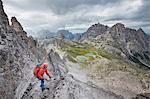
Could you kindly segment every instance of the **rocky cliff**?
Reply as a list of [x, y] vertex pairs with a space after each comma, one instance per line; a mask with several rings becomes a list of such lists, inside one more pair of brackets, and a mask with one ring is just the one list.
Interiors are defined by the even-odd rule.
[[0, 98], [3, 99], [12, 99], [15, 97], [19, 98], [20, 97], [21, 97], [25, 89], [28, 85], [30, 81], [33, 76], [32, 74], [32, 70], [35, 64], [39, 61], [43, 59], [44, 55], [46, 53], [43, 49], [39, 47], [36, 41], [31, 37], [27, 37], [27, 34], [23, 29], [21, 25], [14, 16], [11, 20], [11, 25], [9, 25], [9, 22], [7, 16], [4, 11], [2, 1], [0, 0], [0, 89], [1, 87], [0, 94]]
[[0, 1], [0, 11], [1, 15], [0, 13], [0, 19], [1, 27], [5, 28], [5, 27], [9, 25], [8, 19], [6, 13], [5, 13], [3, 8], [2, 1]]

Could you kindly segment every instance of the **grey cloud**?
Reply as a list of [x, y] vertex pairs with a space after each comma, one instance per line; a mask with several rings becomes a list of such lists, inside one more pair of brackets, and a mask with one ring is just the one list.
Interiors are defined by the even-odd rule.
[[143, 0], [143, 4], [141, 8], [140, 8], [138, 12], [137, 10], [137, 12], [132, 19], [134, 20], [143, 21], [143, 22], [146, 21], [146, 22], [149, 21], [150, 23], [150, 10], [149, 12], [150, 6], [150, 0]]
[[120, 1], [118, 0], [20, 0], [18, 3], [18, 0], [7, 0], [5, 1], [7, 4], [14, 5], [12, 6], [16, 7], [26, 10], [45, 10], [43, 9], [48, 10], [46, 9], [51, 10], [56, 14], [61, 15], [62, 15], [75, 10], [73, 9], [75, 8], [82, 5], [86, 5], [91, 6], [98, 5], [113, 4], [117, 3]]
[[125, 16], [114, 16], [104, 20], [107, 22], [108, 21], [119, 21], [126, 22], [126, 21], [130, 23], [131, 25], [131, 27], [142, 28], [143, 28], [146, 33], [150, 33], [150, 10], [149, 12], [150, 6], [150, 0], [142, 0], [142, 4], [143, 3], [141, 7], [139, 7], [138, 11], [136, 11], [133, 15], [129, 17]]
[[150, 23], [145, 24], [145, 23], [142, 24], [138, 26], [141, 27], [149, 27], [150, 29]]
[[117, 21], [124, 20], [128, 20], [128, 18], [119, 17], [116, 17], [107, 19], [103, 20], [105, 21]]
[[34, 10], [42, 11], [46, 11], [50, 10], [49, 7], [48, 7], [46, 2], [49, 0], [4, 0], [4, 4], [5, 3], [9, 5], [14, 7], [15, 8], [19, 8], [19, 10], [28, 11], [36, 11]]
[[[65, 28], [67, 24], [68, 25], [72, 26], [75, 24], [84, 24], [90, 26], [90, 24], [94, 23], [101, 22], [107, 25], [107, 23], [116, 24], [114, 23], [122, 21], [121, 22], [129, 24], [130, 26], [137, 27], [142, 27], [145, 31], [149, 33], [150, 29], [149, 27], [148, 29], [150, 22], [150, 10], [149, 12], [150, 1], [148, 0], [141, 0], [144, 4], [135, 12], [134, 13], [126, 11], [122, 11], [121, 7], [125, 7], [129, 4], [125, 4], [121, 5], [122, 2], [128, 1], [128, 3], [132, 3], [132, 1], [130, 0], [3, 0], [5, 5], [6, 3], [8, 7], [9, 6], [13, 6], [11, 7], [15, 9], [8, 9], [6, 10], [11, 10], [13, 13], [9, 13], [10, 15], [8, 16], [15, 16], [12, 14], [17, 12], [16, 16], [23, 25], [27, 29], [35, 29], [32, 31], [34, 31], [41, 28], [46, 28], [52, 31], [56, 31], [59, 28]], [[75, 27], [73, 31], [78, 30], [82, 30], [83, 32], [83, 27], [79, 28]], [[129, 8], [128, 10], [133, 10]], [[132, 0], [135, 1], [139, 1], [137, 0]], [[86, 32], [86, 28], [84, 28], [85, 30]], [[108, 13], [104, 13], [107, 12], [108, 10]], [[99, 15], [96, 14], [99, 13]]]
[[[86, 5], [90, 6], [97, 5], [101, 5], [117, 3], [119, 0], [49, 0], [48, 3], [49, 7], [51, 8], [54, 13], [59, 14], [64, 14], [71, 11], [74, 11], [74, 7], [75, 8], [82, 5]], [[78, 10], [80, 10], [79, 8]]]

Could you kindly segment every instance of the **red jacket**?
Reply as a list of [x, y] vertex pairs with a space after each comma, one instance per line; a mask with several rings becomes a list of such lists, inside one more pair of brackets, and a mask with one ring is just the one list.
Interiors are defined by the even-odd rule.
[[42, 65], [38, 73], [38, 77], [41, 79], [43, 79], [43, 76], [45, 72], [50, 78], [51, 76], [47, 68], [44, 67], [44, 65]]

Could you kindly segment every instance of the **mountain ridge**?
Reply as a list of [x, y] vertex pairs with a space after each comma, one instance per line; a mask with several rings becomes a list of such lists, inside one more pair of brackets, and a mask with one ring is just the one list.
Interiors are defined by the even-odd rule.
[[[103, 45], [103, 48], [113, 53], [113, 52], [117, 52], [115, 50], [116, 48], [126, 55], [129, 58], [135, 55], [136, 54], [140, 55], [142, 58], [142, 62], [146, 62], [144, 63], [149, 65], [144, 65], [146, 66], [150, 65], [149, 61], [150, 55], [149, 57], [150, 43], [149, 45], [150, 40], [150, 36], [149, 36], [140, 28], [137, 30], [126, 27], [125, 26], [125, 25], [121, 23], [117, 23], [111, 27], [105, 26], [98, 23], [99, 24], [92, 25], [84, 34], [80, 40], [82, 42], [90, 42], [94, 44], [98, 47], [102, 47]], [[138, 56], [137, 60], [141, 60]]]

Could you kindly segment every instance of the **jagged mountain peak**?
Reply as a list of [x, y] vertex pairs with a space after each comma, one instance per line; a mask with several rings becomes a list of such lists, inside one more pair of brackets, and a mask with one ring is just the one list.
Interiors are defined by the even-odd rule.
[[138, 33], [146, 35], [142, 28], [139, 28], [137, 31]]
[[4, 11], [3, 6], [3, 2], [0, 0], [0, 23], [1, 25], [5, 25], [8, 26], [9, 24], [8, 18], [5, 12]]
[[[149, 47], [150, 49], [149, 41], [150, 37], [146, 35], [146, 34], [141, 28], [137, 30], [136, 29], [132, 29], [127, 27], [125, 27], [125, 25], [121, 23], [118, 23], [114, 25], [110, 28], [108, 29], [102, 29], [101, 27], [97, 27], [97, 25], [92, 25], [84, 35], [84, 38], [81, 38], [81, 41], [90, 42], [95, 42], [95, 43], [99, 42], [97, 46], [102, 45], [103, 45], [107, 48], [104, 48], [109, 50], [109, 52], [112, 52], [116, 49], [113, 49], [116, 48], [120, 50], [128, 56], [132, 55], [131, 51], [135, 53], [140, 53], [141, 56], [144, 57], [145, 57], [145, 53], [148, 52], [149, 54]], [[146, 59], [144, 58], [146, 60], [140, 60], [142, 61], [146, 63], [146, 64], [150, 64], [148, 59], [146, 56]], [[148, 66], [146, 65], [145, 65], [146, 67]], [[89, 38], [90, 36], [90, 40]], [[113, 48], [111, 47], [115, 47]], [[110, 47], [107, 47], [108, 46]]]
[[[95, 23], [97, 24], [92, 25], [92, 27], [104, 27], [106, 26], [100, 23]], [[108, 27], [107, 25], [106, 27]]]
[[104, 34], [109, 28], [109, 27], [99, 23], [95, 24], [90, 27], [89, 28], [83, 35], [81, 39], [82, 42], [84, 39], [88, 39], [95, 38], [99, 35]]
[[144, 33], [143, 29], [141, 28], [140, 28], [136, 31], [143, 32]]
[[72, 40], [74, 39], [74, 34], [72, 33], [68, 30], [58, 30], [57, 32], [57, 36], [60, 38]]
[[97, 27], [100, 28], [109, 28], [109, 27], [100, 23], [97, 23], [93, 25], [87, 30], [90, 30]]
[[125, 25], [121, 23], [117, 23], [113, 26], [111, 27], [123, 28], [125, 27]]
[[23, 30], [23, 28], [19, 21], [18, 21], [16, 17], [12, 17], [11, 20], [11, 24], [12, 28], [13, 28], [18, 32], [22, 32]]
[[110, 28], [115, 31], [122, 32], [124, 29], [125, 31], [125, 25], [121, 23], [117, 23]]
[[[39, 46], [36, 46], [36, 41], [31, 37], [27, 37], [26, 33], [23, 29], [21, 25], [14, 16], [11, 20], [12, 24], [13, 25], [9, 25], [8, 17], [4, 11], [2, 1], [0, 0], [0, 76], [0, 89], [1, 87], [0, 94], [0, 99], [19, 99], [26, 88], [30, 83], [29, 80], [31, 76], [32, 78], [32, 69], [34, 65], [35, 64], [40, 60], [44, 57], [43, 56], [46, 52], [44, 49]], [[23, 86], [22, 84], [21, 82], [23, 82]]]

